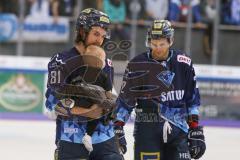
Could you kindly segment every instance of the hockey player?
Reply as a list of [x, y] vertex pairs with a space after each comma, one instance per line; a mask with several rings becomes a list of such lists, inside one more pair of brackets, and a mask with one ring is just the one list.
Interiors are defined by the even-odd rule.
[[[46, 108], [57, 113], [56, 127], [56, 142], [57, 148], [55, 152], [55, 160], [78, 160], [82, 159], [87, 160], [120, 160], [122, 159], [114, 137], [114, 127], [111, 121], [106, 120], [106, 116], [94, 120], [94, 127], [88, 126], [88, 121], [83, 120], [85, 117], [73, 115], [73, 109], [77, 107], [75, 105], [82, 106], [86, 111], [88, 108], [91, 113], [92, 106], [96, 105], [86, 97], [81, 98], [72, 96], [72, 99], [57, 99], [56, 88], [72, 82], [81, 75], [82, 77], [86, 76], [86, 67], [79, 66], [78, 68], [70, 70], [67, 78], [63, 80], [60, 74], [56, 68], [62, 69], [66, 71], [68, 69], [66, 64], [75, 58], [89, 51], [85, 52], [87, 47], [91, 45], [101, 46], [106, 38], [109, 38], [109, 17], [104, 13], [89, 7], [81, 12], [77, 19], [76, 26], [76, 33], [75, 46], [69, 50], [57, 54], [53, 56], [48, 65], [48, 81], [46, 95]], [[93, 83], [103, 88], [107, 91], [111, 91], [112, 87], [113, 73], [113, 69], [111, 65], [110, 60], [106, 60], [105, 66]], [[85, 135], [90, 129], [94, 129], [92, 135], [84, 138]], [[93, 143], [93, 148], [88, 146], [87, 142]], [[80, 84], [85, 79], [79, 79]], [[79, 64], [71, 64], [77, 66]], [[104, 84], [102, 80], [102, 79], [104, 79]]]
[[160, 160], [187, 160], [200, 158], [204, 153], [206, 148], [204, 139], [203, 130], [199, 123], [199, 114], [200, 98], [198, 89], [196, 83], [196, 79], [192, 61], [187, 55], [180, 51], [170, 49], [173, 43], [174, 30], [168, 20], [154, 20], [147, 33], [146, 44], [149, 49], [147, 52], [138, 55], [129, 62], [123, 78], [123, 83], [120, 94], [117, 101], [117, 114], [118, 124], [124, 125], [127, 121], [134, 107], [136, 114], [134, 133], [135, 144], [134, 145], [134, 160], [145, 160], [149, 159]]

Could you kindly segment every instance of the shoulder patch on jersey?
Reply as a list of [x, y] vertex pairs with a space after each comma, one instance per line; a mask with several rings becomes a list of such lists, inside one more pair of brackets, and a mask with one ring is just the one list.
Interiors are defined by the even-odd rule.
[[177, 60], [178, 62], [182, 62], [188, 64], [190, 67], [191, 61], [191, 59], [190, 58], [183, 55], [177, 55]]
[[107, 62], [108, 66], [112, 67], [112, 61], [109, 59], [107, 59]]

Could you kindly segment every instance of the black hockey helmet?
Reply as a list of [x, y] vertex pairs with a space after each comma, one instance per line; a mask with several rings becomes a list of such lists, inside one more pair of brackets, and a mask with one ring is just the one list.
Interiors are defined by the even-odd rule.
[[[83, 28], [84, 32], [88, 33], [91, 29], [91, 27], [95, 26], [99, 26], [103, 28], [107, 31], [107, 34], [105, 38], [109, 39], [110, 38], [110, 34], [109, 27], [110, 23], [109, 16], [106, 14], [98, 10], [92, 8], [89, 8], [82, 10], [78, 17], [77, 20], [75, 28], [78, 35], [79, 33], [80, 28]], [[86, 38], [82, 37], [82, 41], [83, 40]]]
[[174, 33], [174, 29], [172, 27], [171, 23], [167, 20], [154, 20], [151, 26], [148, 28], [146, 40], [146, 46], [149, 47], [149, 43], [151, 39], [154, 39], [165, 38], [169, 39], [169, 41], [173, 39]]

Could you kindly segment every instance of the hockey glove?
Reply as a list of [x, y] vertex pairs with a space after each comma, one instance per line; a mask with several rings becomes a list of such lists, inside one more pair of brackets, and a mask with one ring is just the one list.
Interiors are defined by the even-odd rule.
[[114, 130], [117, 140], [118, 146], [119, 144], [119, 149], [122, 154], [125, 154], [127, 151], [127, 143], [125, 138], [125, 134], [123, 128], [123, 126], [119, 125], [116, 124], [118, 123], [115, 123]]
[[206, 149], [205, 138], [203, 132], [203, 127], [201, 126], [199, 126], [195, 128], [190, 128], [189, 131], [188, 135], [189, 149], [191, 157], [191, 158], [198, 159], [204, 154]]

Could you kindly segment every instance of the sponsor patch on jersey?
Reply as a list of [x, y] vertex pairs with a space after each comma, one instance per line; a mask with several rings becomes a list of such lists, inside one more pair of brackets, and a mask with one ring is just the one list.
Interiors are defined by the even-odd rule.
[[112, 61], [109, 59], [107, 59], [107, 62], [108, 66], [112, 66]]
[[191, 59], [183, 55], [178, 55], [177, 57], [177, 61], [180, 62], [186, 63], [186, 64], [190, 65], [191, 63]]
[[184, 95], [184, 90], [171, 90], [173, 91], [163, 92], [161, 94], [161, 100], [162, 102], [171, 101], [175, 101], [175, 100], [179, 101], [183, 99]]
[[75, 134], [73, 133], [78, 133], [78, 129], [76, 128], [64, 128], [64, 133]]

